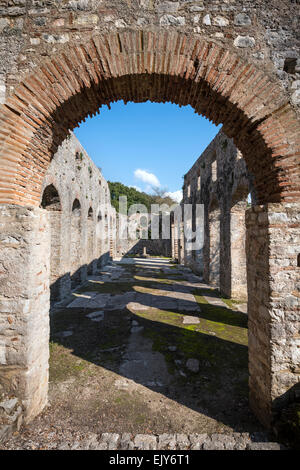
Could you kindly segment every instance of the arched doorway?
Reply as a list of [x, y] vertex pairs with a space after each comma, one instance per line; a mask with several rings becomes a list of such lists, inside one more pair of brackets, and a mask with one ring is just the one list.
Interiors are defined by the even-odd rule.
[[87, 224], [87, 274], [92, 274], [94, 270], [94, 261], [95, 257], [94, 248], [94, 229], [93, 210], [91, 206], [88, 211]]
[[104, 230], [103, 223], [103, 219], [102, 215], [101, 210], [99, 210], [97, 218], [96, 233], [97, 257], [98, 258], [97, 265], [97, 269], [101, 269], [103, 262], [102, 255], [103, 257], [103, 234]]
[[82, 259], [82, 230], [81, 209], [81, 205], [78, 199], [75, 198], [72, 205], [71, 222], [71, 235], [70, 239], [71, 251], [71, 263], [70, 267], [71, 285], [72, 291], [81, 281]]
[[250, 188], [241, 186], [235, 189], [231, 202], [230, 221], [230, 242], [231, 278], [230, 296], [244, 300], [247, 300], [247, 285], [246, 262], [246, 253], [245, 244], [246, 236], [245, 213], [248, 204], [246, 199]]
[[62, 247], [61, 234], [61, 213], [62, 209], [59, 195], [57, 190], [53, 184], [49, 184], [44, 190], [41, 203], [41, 207], [49, 212], [49, 222], [51, 234], [51, 244], [50, 267], [51, 272], [50, 277], [50, 300], [52, 303], [61, 299], [61, 278], [62, 274], [61, 267], [61, 251]]
[[[299, 140], [299, 126], [294, 112], [281, 89], [269, 77], [231, 51], [205, 39], [170, 31], [156, 32], [129, 32], [90, 37], [85, 43], [72, 48], [66, 45], [63, 51], [54, 55], [22, 80], [14, 93], [1, 108], [0, 132], [1, 156], [4, 167], [9, 167], [9, 173], [4, 172], [5, 189], [0, 200], [2, 204], [37, 207], [40, 200], [41, 186], [45, 171], [58, 146], [82, 119], [97, 112], [100, 106], [118, 99], [140, 102], [150, 99], [157, 102], [170, 101], [181, 105], [190, 104], [196, 111], [217, 123], [224, 122], [224, 132], [232, 138], [243, 154], [249, 169], [253, 174], [258, 203], [273, 203], [250, 211], [247, 217], [247, 266], [249, 289], [252, 298], [249, 304], [249, 352], [251, 405], [263, 423], [270, 424], [272, 403], [299, 380], [295, 370], [298, 359], [296, 341], [289, 333], [289, 320], [284, 321], [273, 313], [274, 302], [288, 313], [294, 312], [297, 299], [293, 292], [297, 277], [297, 263], [295, 223], [297, 210], [293, 204], [299, 200], [298, 186], [292, 182], [298, 178], [297, 151]], [[21, 351], [14, 365], [23, 365], [18, 373], [31, 383], [33, 378], [28, 372], [28, 367], [40, 370], [44, 378], [46, 365], [45, 354], [42, 363], [39, 356], [23, 358]], [[30, 402], [26, 403], [28, 416], [32, 416], [41, 410], [47, 394], [47, 385], [43, 379], [43, 385], [33, 392]], [[280, 239], [282, 253], [278, 254], [272, 241], [282, 233], [293, 238], [293, 250], [285, 255], [285, 241]], [[289, 265], [282, 271], [270, 263], [270, 259], [277, 256]], [[280, 327], [287, 341], [285, 345], [274, 342]], [[79, 216], [74, 214], [74, 234], [80, 231]], [[5, 230], [9, 230], [9, 219], [5, 219]], [[291, 300], [288, 305], [284, 300], [288, 295]], [[259, 227], [260, 239], [255, 238]], [[74, 248], [79, 246], [77, 236]], [[42, 264], [41, 272], [47, 271]]]
[[211, 202], [208, 209], [209, 213], [209, 244], [208, 248], [209, 252], [208, 263], [208, 275], [207, 282], [215, 286], [219, 289], [220, 287], [220, 212], [220, 207], [216, 195]]

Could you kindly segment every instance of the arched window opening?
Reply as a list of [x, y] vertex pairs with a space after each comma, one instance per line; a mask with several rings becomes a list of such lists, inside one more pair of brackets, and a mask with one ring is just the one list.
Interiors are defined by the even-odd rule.
[[41, 207], [47, 210], [52, 211], [61, 211], [61, 207], [60, 198], [57, 190], [53, 184], [49, 184], [44, 190], [41, 204]]
[[63, 295], [62, 287], [62, 248], [61, 231], [62, 227], [61, 208], [60, 198], [57, 190], [53, 184], [49, 184], [44, 190], [41, 205], [41, 207], [49, 211], [49, 221], [51, 238], [50, 259], [50, 302], [60, 301]]
[[227, 253], [229, 258], [226, 278], [227, 280], [225, 294], [236, 299], [244, 301], [247, 299], [247, 285], [246, 262], [246, 247], [245, 249], [246, 237], [245, 212], [247, 208], [251, 206], [251, 194], [248, 186], [244, 184], [240, 184], [236, 188], [232, 197], [231, 204], [228, 236], [226, 239], [226, 244], [228, 248]]
[[72, 207], [71, 228], [71, 258], [70, 265], [71, 285], [72, 290], [81, 283], [81, 274], [82, 262], [81, 258], [82, 254], [82, 247], [81, 242], [82, 235], [81, 210], [81, 205], [78, 199], [76, 198], [73, 203]]
[[78, 199], [75, 199], [72, 206], [72, 215], [79, 216], [81, 213], [81, 205]]
[[88, 211], [87, 232], [87, 247], [86, 254], [87, 272], [88, 274], [92, 274], [94, 270], [94, 263], [95, 253], [94, 240], [95, 230], [94, 232], [93, 210], [91, 206]]

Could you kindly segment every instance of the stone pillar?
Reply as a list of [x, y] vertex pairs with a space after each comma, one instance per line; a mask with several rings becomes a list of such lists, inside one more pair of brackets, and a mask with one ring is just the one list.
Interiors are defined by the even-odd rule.
[[72, 290], [76, 288], [76, 286], [80, 284], [82, 280], [82, 243], [81, 239], [82, 237], [82, 233], [81, 214], [76, 212], [71, 215], [71, 238], [70, 242], [71, 247], [70, 254], [70, 264], [71, 286]]
[[184, 226], [182, 222], [180, 224], [179, 230], [178, 249], [178, 262], [181, 264], [185, 264], [184, 253], [184, 247], [185, 243], [184, 234]]
[[173, 222], [171, 225], [171, 257], [174, 261], [176, 259], [175, 246], [175, 226]]
[[240, 208], [234, 206], [231, 211], [230, 232], [231, 265], [231, 297], [244, 300], [247, 300], [247, 287], [246, 264], [245, 239], [246, 237], [245, 214], [245, 207]]
[[293, 400], [295, 386], [300, 380], [300, 342], [299, 333], [300, 327], [299, 304], [299, 268], [296, 263], [300, 249], [300, 204], [285, 204], [272, 204], [252, 207], [246, 211], [246, 225], [247, 229], [246, 242], [248, 293], [249, 361], [249, 369], [250, 405], [260, 421], [266, 425], [270, 426], [278, 408], [284, 406], [289, 400]]
[[101, 269], [102, 265], [103, 239], [103, 230], [104, 230], [103, 226], [103, 222], [101, 214], [98, 214], [96, 228], [96, 249], [97, 265], [97, 269]]
[[1, 278], [0, 287], [0, 392], [20, 398], [24, 411], [25, 421], [29, 421], [41, 411], [47, 402], [48, 379], [49, 339], [49, 314], [50, 240], [48, 211], [38, 208], [9, 205], [0, 205], [0, 274]]
[[62, 267], [62, 255], [61, 251], [62, 247], [61, 236], [61, 211], [49, 211], [49, 220], [51, 236], [51, 245], [50, 268], [51, 272], [50, 279], [50, 293], [51, 301], [57, 301], [62, 299], [64, 294], [64, 289], [62, 285], [63, 276]]
[[218, 207], [209, 213], [209, 283], [219, 288], [220, 284], [220, 211]]
[[203, 257], [203, 280], [207, 283], [209, 283], [209, 274], [210, 254], [210, 234], [209, 229], [210, 231], [209, 222], [209, 217], [208, 206], [206, 203], [204, 206], [204, 236]]
[[93, 262], [95, 258], [94, 251], [94, 222], [92, 218], [88, 218], [87, 221], [87, 256], [86, 254], [87, 262], [87, 273], [92, 275], [94, 271], [93, 266]]

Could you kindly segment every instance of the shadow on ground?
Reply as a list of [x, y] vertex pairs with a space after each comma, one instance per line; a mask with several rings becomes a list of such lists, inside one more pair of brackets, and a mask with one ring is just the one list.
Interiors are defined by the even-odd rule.
[[[151, 270], [156, 264], [150, 259], [147, 270], [145, 265], [124, 265], [125, 271], [119, 280], [101, 283], [92, 279], [79, 289], [79, 294], [85, 292], [109, 293], [120, 301], [119, 307], [98, 309], [85, 307], [75, 308], [57, 308], [51, 320], [50, 396], [58, 412], [83, 426], [109, 432], [151, 432], [158, 433], [185, 430], [189, 432], [221, 432], [231, 430], [242, 432], [261, 431], [261, 427], [248, 407], [248, 378], [247, 317], [241, 313], [227, 308], [209, 304], [203, 297], [208, 295], [207, 288], [194, 276], [192, 281], [183, 279], [191, 277], [188, 271], [166, 267]], [[168, 296], [178, 293], [194, 293], [201, 311], [195, 311], [195, 303], [183, 299], [184, 311], [178, 305], [172, 308], [167, 305], [175, 299]], [[138, 298], [122, 306], [121, 296], [130, 292]], [[194, 317], [194, 324], [183, 323], [183, 317]], [[166, 302], [165, 309], [159, 306]]]

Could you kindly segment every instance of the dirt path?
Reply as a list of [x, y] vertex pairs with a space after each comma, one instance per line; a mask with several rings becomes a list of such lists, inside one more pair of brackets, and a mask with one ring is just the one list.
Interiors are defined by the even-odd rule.
[[93, 276], [78, 290], [68, 304], [58, 306], [51, 318], [49, 405], [42, 414], [8, 441], [3, 448], [52, 448], [83, 439], [89, 433], [122, 433], [159, 435], [165, 433], [252, 433], [264, 431], [248, 408], [247, 331], [247, 316], [238, 310], [238, 304], [222, 299], [187, 268], [171, 264], [169, 260], [160, 258], [142, 259], [127, 258], [107, 266], [98, 276]]

